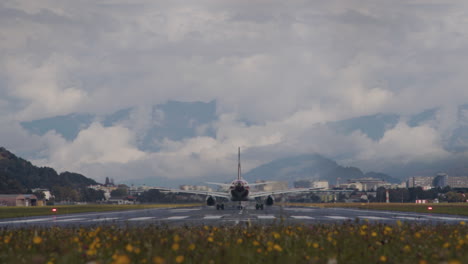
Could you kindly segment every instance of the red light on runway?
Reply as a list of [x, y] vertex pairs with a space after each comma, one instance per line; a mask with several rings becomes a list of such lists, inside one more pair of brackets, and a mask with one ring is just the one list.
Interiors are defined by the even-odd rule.
[[53, 212], [57, 212], [57, 209], [56, 208], [52, 208], [51, 211]]
[[434, 208], [430, 206], [426, 209], [431, 210]]

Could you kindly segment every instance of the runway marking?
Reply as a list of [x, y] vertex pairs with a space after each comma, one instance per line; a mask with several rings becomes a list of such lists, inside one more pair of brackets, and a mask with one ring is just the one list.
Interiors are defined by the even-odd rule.
[[86, 218], [67, 218], [65, 219], [60, 219], [52, 221], [54, 222], [65, 222], [78, 221], [82, 221], [88, 219]]
[[340, 216], [325, 216], [325, 217], [337, 220], [348, 220], [352, 218]]
[[34, 222], [49, 221], [52, 219], [50, 218], [42, 218], [38, 219], [30, 219], [18, 220], [10, 221], [7, 223], [25, 223]]
[[298, 219], [314, 219], [314, 217], [306, 216], [291, 216], [291, 218]]
[[273, 215], [257, 215], [257, 218], [260, 219], [274, 219], [277, 218]]
[[115, 218], [101, 218], [89, 220], [92, 222], [105, 221], [111, 221], [119, 219], [120, 218], [113, 217]]
[[225, 215], [207, 215], [202, 219], [219, 219], [223, 217]]
[[408, 220], [422, 221], [426, 221], [429, 220], [424, 218], [418, 217], [402, 216], [401, 216], [397, 216], [399, 217], [394, 217], [396, 218]]
[[429, 218], [440, 219], [440, 220], [457, 221], [466, 221], [468, 220], [467, 218], [451, 217], [434, 216], [426, 216]]
[[190, 217], [188, 216], [173, 216], [171, 217], [166, 218], [163, 220], [179, 220], [184, 219]]
[[198, 211], [202, 209], [200, 208], [189, 208], [185, 209], [174, 209], [168, 210], [172, 213], [185, 212]]
[[370, 216], [358, 216], [358, 218], [363, 219], [378, 220], [389, 220], [389, 218], [382, 217]]
[[304, 208], [284, 208], [284, 210], [292, 211], [301, 212], [312, 212], [316, 211], [316, 209]]
[[153, 219], [155, 219], [155, 217], [138, 217], [134, 218], [126, 219], [129, 221], [143, 221]]

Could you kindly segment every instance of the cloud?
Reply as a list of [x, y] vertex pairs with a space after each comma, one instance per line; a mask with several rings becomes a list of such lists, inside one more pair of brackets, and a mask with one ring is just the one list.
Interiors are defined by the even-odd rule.
[[141, 159], [145, 157], [145, 153], [139, 150], [135, 147], [134, 136], [132, 132], [126, 128], [120, 126], [104, 127], [97, 123], [94, 123], [86, 129], [81, 131], [75, 140], [68, 142], [59, 135], [54, 132], [50, 132], [45, 135], [48, 143], [51, 154], [48, 160], [48, 164], [60, 170], [76, 170], [80, 171], [90, 164], [124, 164], [136, 160]]
[[[332, 157], [340, 157], [351, 164], [360, 160], [388, 159], [400, 162], [447, 155], [440, 147], [458, 124], [455, 107], [468, 101], [467, 78], [468, 35], [467, 4], [460, 1], [412, 1], [400, 0], [382, 3], [369, 0], [334, 0], [323, 2], [289, 1], [286, 9], [283, 1], [241, 1], [163, 2], [146, 0], [89, 2], [48, 0], [37, 2], [17, 0], [8, 0], [0, 4], [0, 60], [0, 98], [1, 119], [10, 124], [75, 112], [99, 114], [107, 114], [128, 107], [137, 107], [128, 122], [105, 128], [96, 124], [81, 132], [75, 141], [69, 143], [53, 133], [38, 137], [24, 133], [17, 125], [13, 130], [1, 128], [0, 134], [9, 135], [12, 149], [25, 149], [22, 140], [39, 142], [26, 153], [39, 148], [46, 158], [43, 162], [63, 168], [102, 172], [106, 164], [117, 164], [169, 176], [200, 175], [207, 171], [221, 172], [223, 166], [230, 162], [237, 145], [256, 155], [246, 169], [281, 155], [312, 152], [320, 152]], [[216, 130], [216, 138], [197, 137], [180, 141], [155, 141], [161, 148], [160, 153], [144, 153], [137, 149], [137, 141], [147, 134], [150, 106], [168, 101], [216, 101], [219, 120], [210, 125]], [[400, 124], [376, 143], [360, 133], [344, 136], [333, 132], [324, 125], [328, 122], [381, 113], [395, 113], [406, 117], [434, 107], [442, 108], [435, 123], [413, 128]]]

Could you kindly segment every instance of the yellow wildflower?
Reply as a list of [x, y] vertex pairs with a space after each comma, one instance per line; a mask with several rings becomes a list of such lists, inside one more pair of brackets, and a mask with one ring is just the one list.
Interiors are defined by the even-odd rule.
[[33, 239], [33, 243], [36, 244], [40, 244], [42, 242], [42, 238], [38, 236], [34, 236]]
[[158, 256], [157, 256], [153, 258], [153, 263], [156, 264], [164, 264], [165, 262], [166, 261], [162, 258]]
[[191, 243], [188, 248], [190, 248], [188, 249], [192, 251], [196, 248], [195, 244]]
[[214, 241], [213, 236], [212, 238], [211, 236], [207, 238], [208, 242], [213, 242]]
[[240, 237], [237, 241], [237, 244], [241, 244], [243, 241]]
[[379, 260], [382, 262], [386, 262], [387, 261], [387, 257], [383, 255], [381, 256], [380, 256]]
[[184, 256], [180, 255], [178, 256], [177, 256], [175, 260], [177, 264], [178, 263], [182, 263], [184, 260]]
[[171, 248], [172, 248], [173, 251], [177, 251], [180, 247], [178, 243], [174, 243]]
[[283, 251], [282, 247], [277, 244], [276, 243], [273, 247], [273, 249], [279, 252], [282, 252]]
[[125, 248], [128, 252], [132, 252], [133, 250], [133, 246], [131, 244], [127, 244]]
[[130, 258], [126, 255], [117, 255], [114, 261], [114, 262], [111, 263], [115, 264], [130, 264], [131, 262]]

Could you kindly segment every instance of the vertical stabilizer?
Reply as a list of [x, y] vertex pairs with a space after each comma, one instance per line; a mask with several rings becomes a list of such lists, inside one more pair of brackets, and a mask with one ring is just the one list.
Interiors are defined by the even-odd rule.
[[238, 180], [242, 179], [241, 178], [241, 171], [240, 156], [240, 146], [238, 149]]

